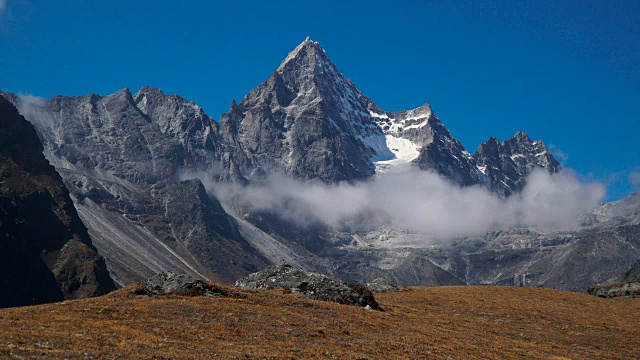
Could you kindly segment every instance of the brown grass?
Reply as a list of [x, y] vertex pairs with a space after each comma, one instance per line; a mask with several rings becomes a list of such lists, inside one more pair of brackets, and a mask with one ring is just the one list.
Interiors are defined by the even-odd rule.
[[640, 312], [640, 298], [616, 300], [544, 289], [504, 287], [457, 287], [411, 288], [407, 291], [375, 295], [385, 312], [369, 311], [362, 308], [312, 300], [278, 290], [263, 292], [244, 292], [244, 298], [234, 289], [235, 297], [188, 297], [128, 298], [129, 287], [103, 297], [30, 307], [5, 309], [0, 310], [0, 358], [202, 359], [217, 358], [263, 358], [412, 359], [423, 358], [448, 359], [640, 359], [640, 328], [637, 316]]

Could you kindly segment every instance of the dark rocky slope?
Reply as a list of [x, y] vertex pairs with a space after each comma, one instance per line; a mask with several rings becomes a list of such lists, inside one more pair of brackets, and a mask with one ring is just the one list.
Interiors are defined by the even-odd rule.
[[10, 102], [0, 96], [0, 271], [3, 275], [0, 279], [0, 307], [27, 305], [101, 295], [115, 288], [104, 261], [93, 246], [84, 225], [80, 220], [62, 180], [42, 154], [43, 149], [32, 125], [24, 119]]

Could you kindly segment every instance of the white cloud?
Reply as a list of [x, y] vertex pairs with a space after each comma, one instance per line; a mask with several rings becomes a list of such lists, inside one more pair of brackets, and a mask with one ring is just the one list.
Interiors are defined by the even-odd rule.
[[17, 109], [22, 116], [29, 121], [41, 131], [52, 131], [53, 127], [53, 121], [50, 116], [46, 114], [46, 112], [42, 111], [42, 107], [46, 105], [46, 99], [36, 96], [30, 94], [18, 93]]
[[0, 13], [1, 13], [5, 10], [6, 6], [6, 0], [0, 0]]
[[[483, 233], [490, 230], [518, 227], [531, 227], [541, 230], [576, 228], [580, 216], [598, 206], [605, 193], [604, 186], [596, 183], [582, 183], [569, 171], [553, 175], [540, 171], [532, 174], [522, 192], [507, 199], [501, 199], [483, 187], [460, 187], [451, 183], [434, 173], [407, 167], [398, 171], [388, 173], [369, 181], [354, 184], [344, 183], [330, 185], [315, 181], [300, 181], [281, 175], [272, 175], [259, 185], [243, 186], [202, 181], [223, 202], [248, 210], [274, 212], [282, 218], [301, 226], [319, 222], [341, 230], [360, 231], [372, 230], [384, 224], [418, 231], [438, 240]], [[203, 177], [184, 173], [183, 178]]]
[[569, 155], [565, 152], [563, 151], [553, 144], [549, 144], [549, 149], [557, 160], [561, 163], [564, 164], [569, 159]]
[[32, 105], [41, 106], [46, 102], [46, 99], [36, 96], [29, 94], [21, 93], [17, 93], [19, 94], [16, 94], [19, 99], [21, 103], [21, 105], [30, 106]]

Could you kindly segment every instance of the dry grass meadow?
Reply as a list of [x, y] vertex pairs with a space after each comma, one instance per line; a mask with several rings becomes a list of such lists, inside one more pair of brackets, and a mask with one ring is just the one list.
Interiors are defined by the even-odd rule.
[[231, 297], [191, 297], [169, 296], [154, 298], [128, 298], [131, 286], [102, 297], [29, 307], [0, 309], [0, 358], [33, 359], [194, 359], [229, 358], [302, 359], [307, 358], [340, 359], [640, 359], [640, 299], [603, 299], [587, 295], [544, 289], [505, 287], [470, 287], [417, 287], [401, 292], [375, 295], [385, 312], [308, 299], [281, 291], [247, 292], [230, 289]]

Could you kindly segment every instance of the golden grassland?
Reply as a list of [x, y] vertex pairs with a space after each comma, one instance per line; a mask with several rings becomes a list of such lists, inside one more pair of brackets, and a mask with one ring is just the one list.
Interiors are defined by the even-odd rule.
[[169, 296], [153, 298], [128, 298], [132, 286], [101, 297], [35, 306], [0, 310], [0, 358], [46, 359], [51, 358], [154, 359], [258, 358], [415, 359], [640, 359], [640, 299], [604, 299], [582, 294], [532, 288], [470, 286], [466, 287], [413, 287], [406, 291], [375, 295], [385, 312], [313, 300], [280, 291], [247, 292], [226, 288], [233, 297]]

